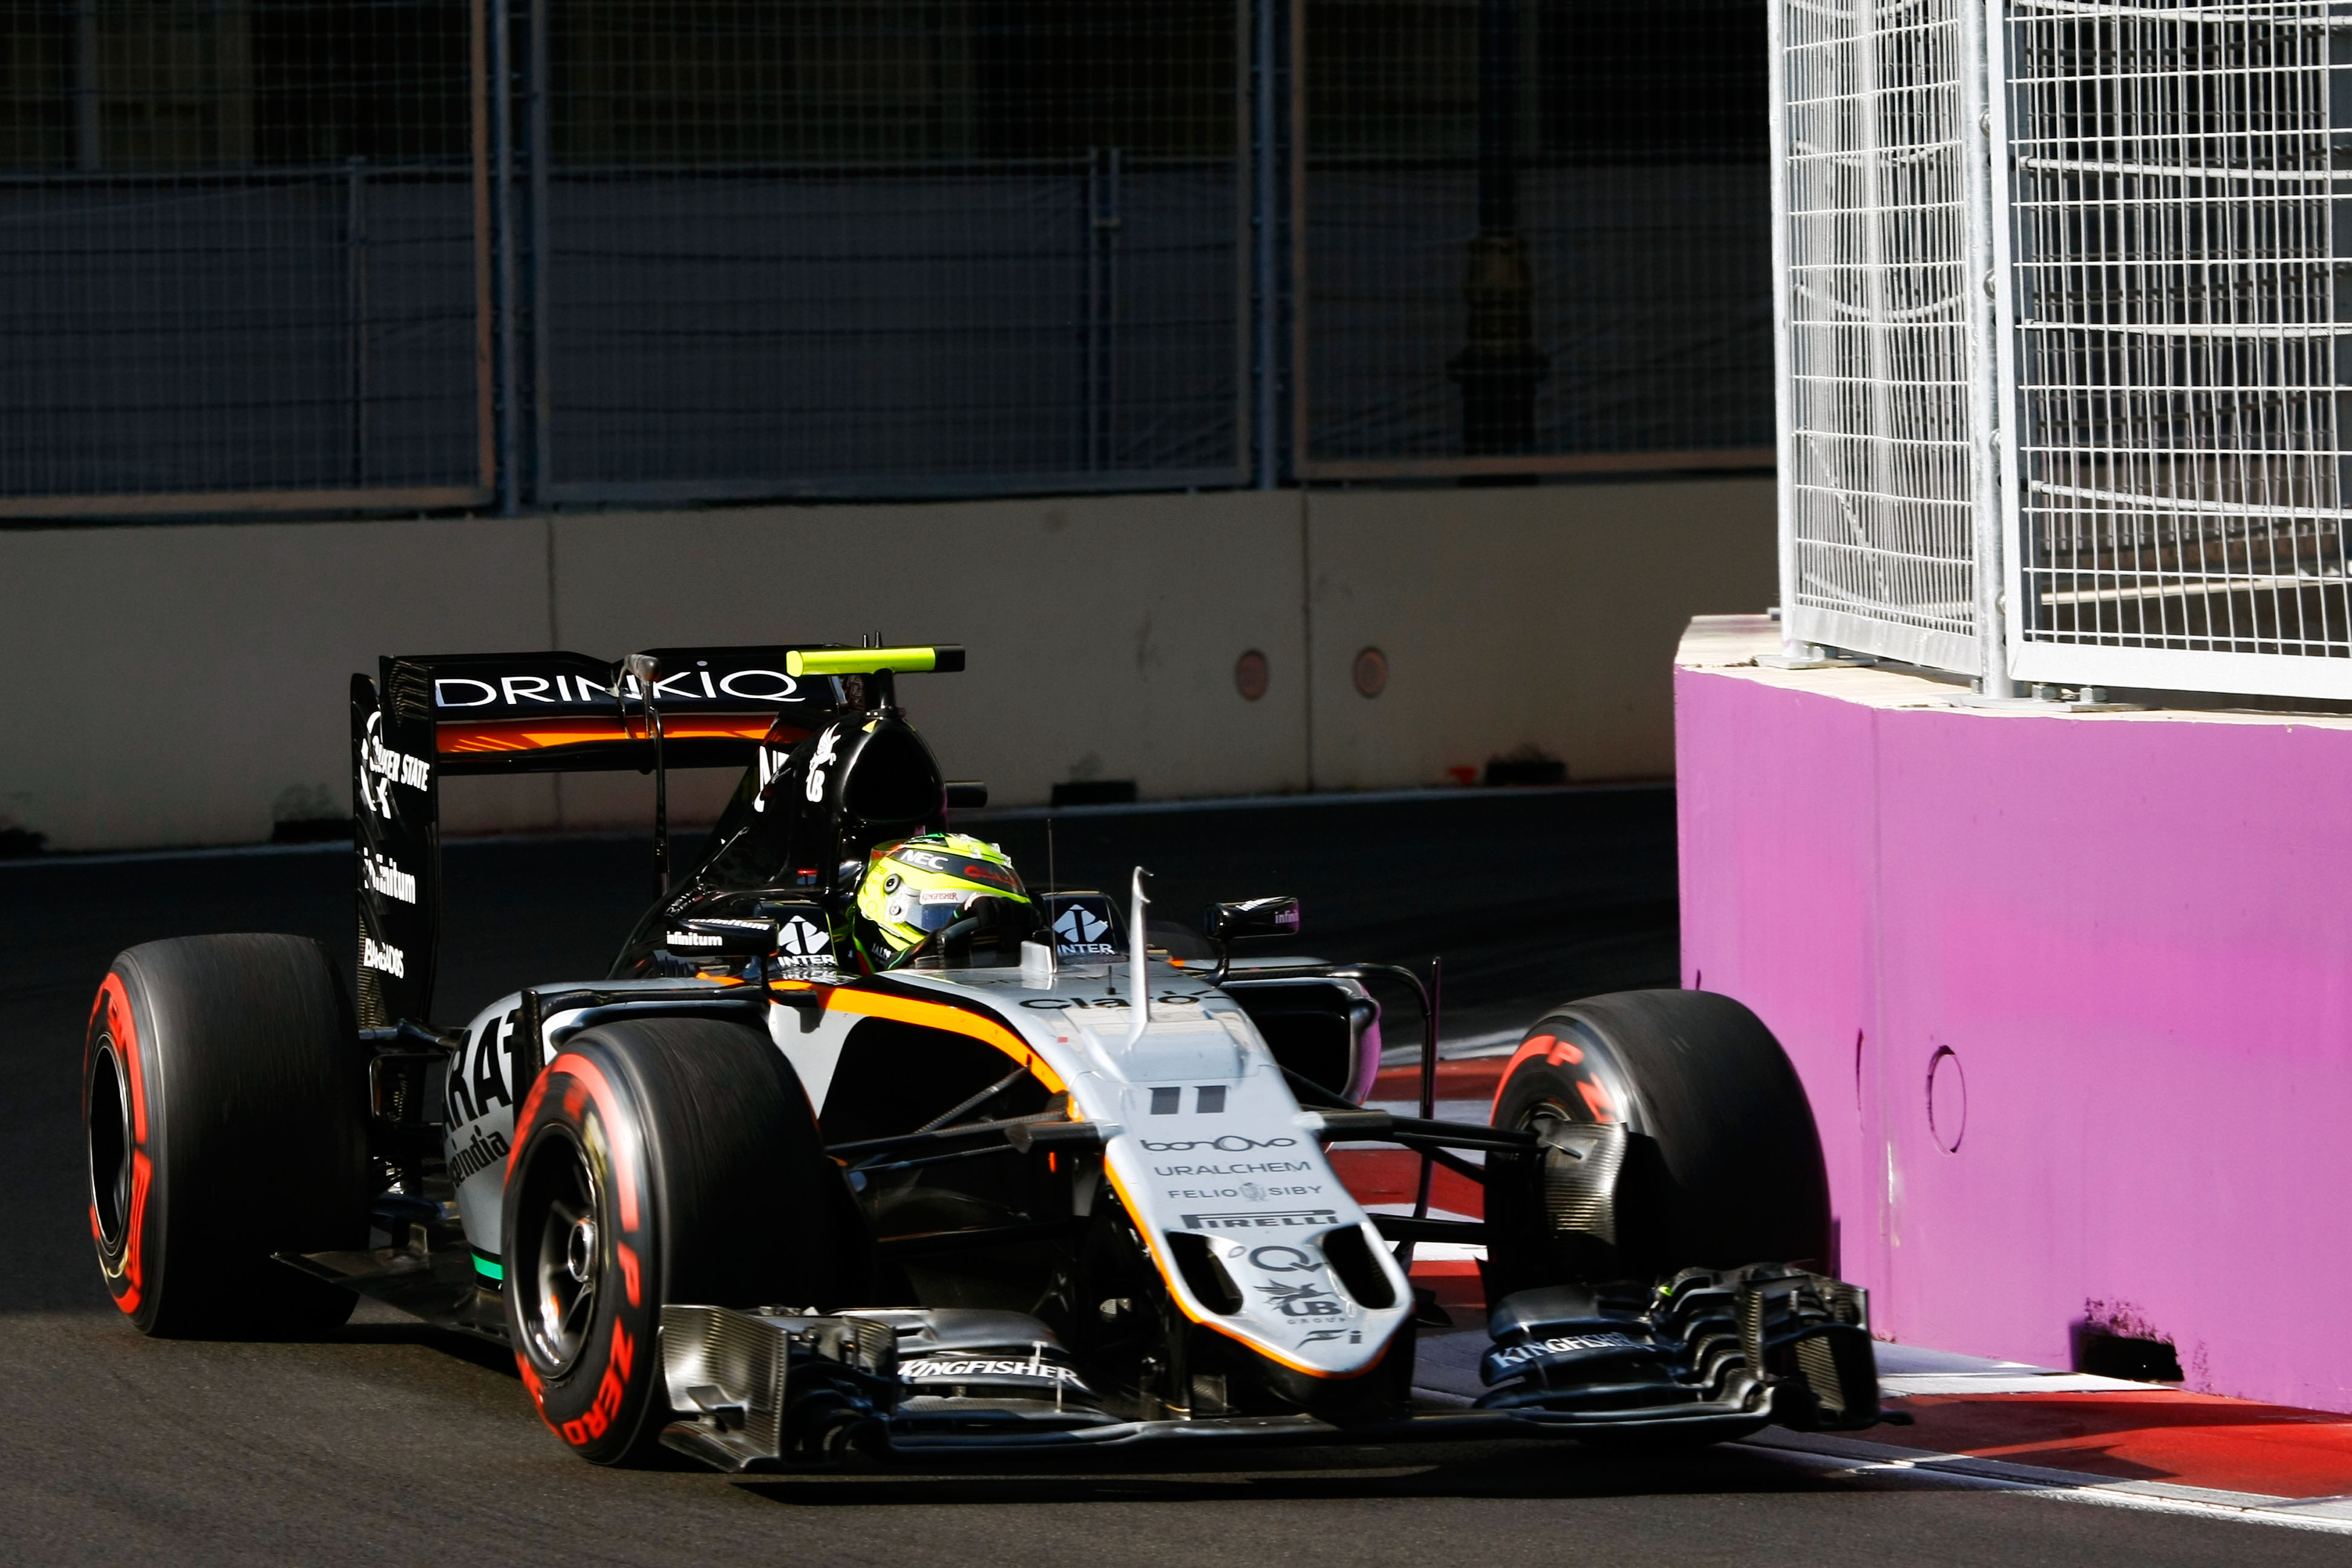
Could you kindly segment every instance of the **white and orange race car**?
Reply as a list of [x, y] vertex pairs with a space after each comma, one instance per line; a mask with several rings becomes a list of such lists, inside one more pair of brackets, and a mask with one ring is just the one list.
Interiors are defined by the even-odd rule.
[[[1006, 874], [925, 940], [880, 962], [855, 937], [855, 885], [879, 850], [947, 829], [950, 807], [985, 800], [979, 786], [950, 784], [894, 701], [898, 676], [962, 668], [961, 648], [662, 648], [614, 663], [560, 653], [390, 658], [352, 685], [360, 963], [350, 985], [315, 942], [279, 934], [183, 937], [124, 952], [102, 984], [86, 1037], [84, 1079], [95, 1248], [116, 1302], [144, 1332], [282, 1334], [331, 1331], [362, 1294], [508, 1347], [550, 1429], [591, 1461], [633, 1462], [665, 1445], [732, 1471], [971, 1448], [1078, 1449], [1163, 1440], [1364, 1441], [1515, 1436], [1709, 1443], [1778, 1424], [1851, 1430], [1881, 1419], [1864, 1292], [1834, 1279], [1822, 1157], [1801, 1087], [1770, 1033], [1736, 1001], [1699, 992], [1632, 992], [1557, 1006], [1528, 1028], [1485, 1124], [1431, 1120], [1435, 1024], [1415, 975], [1378, 966], [1232, 957], [1238, 939], [1297, 935], [1297, 903], [1276, 897], [1214, 906], [1185, 957], [1145, 919], [1143, 892], [1032, 891]], [[458, 1028], [431, 1018], [439, 921], [438, 799], [445, 779], [522, 770], [648, 769], [727, 763], [745, 773], [699, 863], [673, 877], [656, 825], [661, 893], [604, 978], [520, 986]], [[1490, 1339], [1475, 1402], [1416, 1395], [1412, 1247], [1482, 1250]], [[1375, 977], [1423, 997], [1423, 1115], [1363, 1109], [1381, 1059]], [[1418, 1202], [1406, 1213], [1367, 1213], [1332, 1169], [1330, 1145], [1401, 1145], [1423, 1161]], [[1433, 1215], [1430, 1174], [1442, 1168], [1483, 1188], [1483, 1218]]]

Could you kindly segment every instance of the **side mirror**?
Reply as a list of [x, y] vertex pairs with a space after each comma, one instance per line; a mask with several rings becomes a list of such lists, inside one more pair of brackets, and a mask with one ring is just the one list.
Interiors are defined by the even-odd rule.
[[699, 954], [728, 957], [765, 957], [779, 952], [781, 923], [773, 919], [744, 918], [696, 918], [675, 922], [665, 933], [663, 946], [682, 956]]
[[1217, 946], [1218, 961], [1210, 984], [1222, 984], [1229, 970], [1231, 959], [1230, 942], [1237, 937], [1286, 935], [1295, 936], [1300, 929], [1300, 910], [1297, 897], [1277, 896], [1212, 905], [1202, 916], [1202, 930]]
[[1201, 929], [1211, 940], [1222, 942], [1247, 936], [1297, 935], [1300, 929], [1300, 908], [1297, 897], [1280, 896], [1210, 906], [1202, 918]]

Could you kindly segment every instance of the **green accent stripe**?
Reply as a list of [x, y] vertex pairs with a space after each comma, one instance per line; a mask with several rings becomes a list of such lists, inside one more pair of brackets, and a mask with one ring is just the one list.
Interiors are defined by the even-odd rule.
[[786, 673], [793, 678], [887, 672], [926, 672], [940, 669], [954, 670], [962, 668], [961, 647], [921, 647], [793, 650], [787, 653]]
[[474, 1253], [474, 1267], [478, 1275], [502, 1283], [504, 1276], [502, 1264], [488, 1258], [478, 1250]]

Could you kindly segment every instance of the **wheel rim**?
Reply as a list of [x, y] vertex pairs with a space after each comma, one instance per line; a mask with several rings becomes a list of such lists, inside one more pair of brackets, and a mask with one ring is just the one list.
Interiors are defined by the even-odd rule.
[[603, 1268], [600, 1189], [583, 1150], [576, 1141], [562, 1132], [550, 1132], [536, 1146], [525, 1179], [525, 1204], [518, 1216], [520, 1236], [533, 1246], [524, 1278], [533, 1293], [520, 1311], [527, 1351], [536, 1366], [551, 1376], [568, 1372], [584, 1350], [594, 1323]]
[[102, 1246], [110, 1254], [120, 1250], [126, 1237], [133, 1184], [133, 1144], [131, 1101], [121, 1059], [110, 1036], [101, 1036], [95, 1052], [87, 1089], [88, 1112], [86, 1121], [92, 1205]]
[[1534, 1133], [1540, 1137], [1554, 1124], [1595, 1125], [1597, 1121], [1585, 1107], [1571, 1108], [1558, 1098], [1548, 1096], [1523, 1109], [1516, 1120], [1516, 1130]]

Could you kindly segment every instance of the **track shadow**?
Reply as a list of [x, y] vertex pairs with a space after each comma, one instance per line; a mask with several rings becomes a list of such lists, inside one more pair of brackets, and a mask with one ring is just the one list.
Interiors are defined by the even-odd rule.
[[403, 1321], [349, 1323], [321, 1342], [380, 1346], [415, 1346], [437, 1352], [520, 1383], [513, 1352], [502, 1345], [421, 1322]]
[[1671, 1456], [1607, 1454], [1557, 1441], [1217, 1452], [1161, 1458], [1132, 1454], [1070, 1455], [1055, 1461], [978, 1462], [947, 1468], [927, 1459], [917, 1468], [739, 1479], [737, 1489], [781, 1505], [813, 1508], [1233, 1501], [1338, 1501], [1450, 1499], [1492, 1500], [1759, 1493], [1838, 1489], [1748, 1450], [1728, 1446]]

